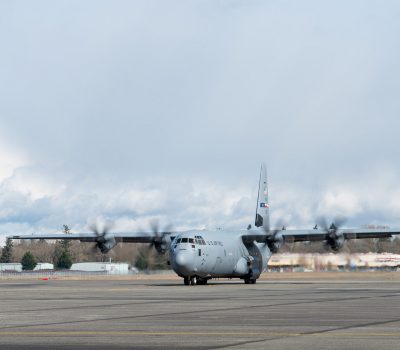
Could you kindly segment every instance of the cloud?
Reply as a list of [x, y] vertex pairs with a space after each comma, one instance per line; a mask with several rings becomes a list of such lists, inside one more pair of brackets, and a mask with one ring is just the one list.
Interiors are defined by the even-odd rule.
[[122, 1], [115, 5], [105, 1], [73, 2], [43, 2], [36, 4], [5, 3], [0, 5], [0, 38], [5, 55], [0, 56], [0, 136], [0, 229], [4, 231], [55, 231], [63, 223], [70, 223], [74, 229], [85, 229], [87, 221], [98, 216], [115, 219], [122, 229], [135, 229], [154, 216], [173, 222], [179, 227], [244, 227], [253, 220], [258, 166], [267, 160], [271, 182], [271, 203], [273, 219], [283, 218], [294, 226], [311, 225], [318, 214], [335, 215], [339, 212], [353, 217], [354, 225], [375, 220], [394, 223], [399, 211], [399, 187], [396, 180], [400, 172], [398, 139], [400, 103], [398, 97], [400, 75], [398, 38], [400, 5], [395, 1], [386, 1], [385, 6], [367, 1], [324, 3], [310, 0], [301, 2], [242, 2], [204, 1], [200, 2]]
[[[114, 222], [114, 230], [123, 231], [150, 230], [152, 220], [159, 220], [161, 228], [171, 224], [176, 230], [209, 228], [245, 229], [249, 223], [253, 224], [256, 199], [256, 177], [253, 185], [241, 184], [234, 188], [219, 181], [212, 183], [201, 179], [181, 177], [172, 183], [170, 178], [162, 177], [148, 179], [148, 183], [122, 183], [105, 185], [104, 183], [75, 183], [72, 187], [65, 178], [59, 177], [58, 182], [53, 178], [46, 191], [42, 191], [42, 183], [37, 184], [37, 178], [46, 179], [49, 175], [44, 168], [24, 168], [15, 170], [14, 174], [0, 185], [0, 230], [8, 234], [19, 234], [37, 232], [60, 232], [63, 224], [67, 224], [76, 232], [86, 232], [94, 221], [105, 221], [110, 220]], [[360, 178], [357, 182], [352, 182], [337, 184], [333, 187], [328, 183], [313, 193], [309, 188], [278, 182], [275, 178], [270, 178], [270, 195], [272, 226], [284, 223], [289, 227], [296, 228], [312, 227], [320, 216], [325, 216], [328, 221], [339, 215], [347, 216], [350, 226], [358, 226], [373, 223], [395, 225], [400, 213], [400, 190], [394, 174], [381, 175], [372, 187], [369, 177]]]

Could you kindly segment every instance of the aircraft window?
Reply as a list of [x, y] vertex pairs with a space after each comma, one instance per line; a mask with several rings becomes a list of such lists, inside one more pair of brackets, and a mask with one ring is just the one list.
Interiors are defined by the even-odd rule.
[[182, 238], [181, 242], [183, 243], [187, 243], [188, 242], [188, 238]]
[[189, 243], [194, 243], [194, 239], [193, 238], [189, 238]]
[[181, 238], [179, 238], [176, 243], [177, 244], [179, 244], [181, 242]]
[[196, 244], [201, 244], [199, 239], [196, 238], [195, 241]]

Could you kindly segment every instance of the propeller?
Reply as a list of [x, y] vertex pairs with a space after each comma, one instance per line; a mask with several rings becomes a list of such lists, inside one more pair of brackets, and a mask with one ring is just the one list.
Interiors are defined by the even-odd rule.
[[317, 225], [319, 225], [324, 232], [325, 230], [327, 234], [327, 238], [325, 242], [325, 247], [334, 251], [338, 251], [343, 247], [345, 239], [342, 233], [340, 233], [340, 227], [348, 220], [342, 216], [336, 216], [330, 226], [328, 226], [327, 221], [325, 217], [319, 217], [317, 221]]
[[158, 220], [153, 220], [150, 225], [153, 237], [152, 235], [152, 240], [150, 244], [149, 245], [149, 250], [153, 248], [155, 248], [158, 253], [160, 254], [164, 254], [167, 250], [167, 246], [166, 235], [170, 234], [171, 232], [172, 225], [167, 225], [165, 229], [161, 232], [159, 228], [159, 224]]
[[282, 219], [281, 219], [279, 220], [278, 221], [277, 228], [271, 231], [270, 230], [270, 235], [267, 236], [265, 242], [268, 246], [271, 252], [274, 253], [278, 252], [284, 242], [283, 236], [278, 234], [282, 231], [286, 230], [286, 228]]
[[342, 226], [344, 225], [347, 220], [344, 216], [336, 216], [330, 226], [329, 227], [326, 219], [324, 216], [320, 216], [317, 220], [317, 225], [320, 226], [323, 230], [327, 231], [331, 230], [336, 231]]
[[112, 227], [113, 227], [113, 223], [110, 221], [106, 221], [102, 226], [97, 222], [92, 223], [90, 226], [91, 231], [96, 234], [95, 243], [92, 250], [97, 251], [98, 248], [104, 255], [106, 253], [116, 245], [116, 241], [114, 236], [110, 233], [109, 233]]

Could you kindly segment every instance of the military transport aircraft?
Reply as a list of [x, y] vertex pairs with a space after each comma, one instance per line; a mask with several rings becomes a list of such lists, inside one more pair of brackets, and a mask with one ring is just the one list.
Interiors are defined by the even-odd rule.
[[254, 284], [266, 268], [271, 255], [277, 252], [285, 242], [314, 241], [323, 241], [326, 247], [334, 251], [338, 251], [347, 239], [380, 238], [400, 234], [400, 229], [342, 229], [339, 222], [332, 223], [329, 227], [325, 224], [320, 225], [308, 230], [287, 230], [283, 227], [279, 229], [271, 230], [269, 218], [269, 207], [266, 168], [264, 163], [261, 167], [255, 222], [255, 228], [248, 227], [247, 230], [191, 230], [183, 232], [159, 232], [156, 228], [153, 233], [145, 232], [123, 233], [111, 233], [107, 228], [100, 232], [95, 228], [92, 233], [64, 234], [46, 234], [20, 235], [9, 237], [13, 239], [37, 239], [56, 240], [60, 239], [77, 240], [84, 242], [94, 242], [103, 253], [109, 252], [118, 242], [139, 243], [148, 243], [156, 249], [158, 253], [163, 254], [169, 250], [169, 260], [173, 269], [183, 280], [185, 285], [206, 284], [209, 279], [216, 278], [240, 278], [247, 284]]

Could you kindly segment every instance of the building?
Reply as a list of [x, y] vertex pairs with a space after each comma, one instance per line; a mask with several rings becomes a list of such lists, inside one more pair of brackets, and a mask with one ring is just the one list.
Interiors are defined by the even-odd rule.
[[70, 271], [96, 272], [105, 272], [109, 274], [129, 274], [129, 264], [127, 263], [100, 262], [86, 262], [84, 263], [74, 263], [71, 267]]
[[37, 263], [36, 268], [35, 266], [34, 271], [51, 270], [55, 269], [54, 268], [54, 265], [51, 263]]
[[400, 266], [400, 255], [396, 254], [386, 253], [379, 254], [375, 253], [359, 254], [347, 254], [341, 253], [335, 254], [331, 253], [323, 254], [310, 254], [288, 253], [274, 254], [269, 261], [268, 268], [273, 271], [302, 270], [318, 271], [325, 270], [369, 270], [373, 269], [392, 270], [397, 270]]
[[0, 263], [0, 272], [22, 272], [22, 265], [19, 263]]
[[[3, 272], [22, 272], [22, 265], [19, 263], [1, 263], [0, 266], [0, 271]], [[50, 263], [43, 263], [39, 262], [36, 266], [33, 271], [53, 270], [54, 269], [54, 265]]]

